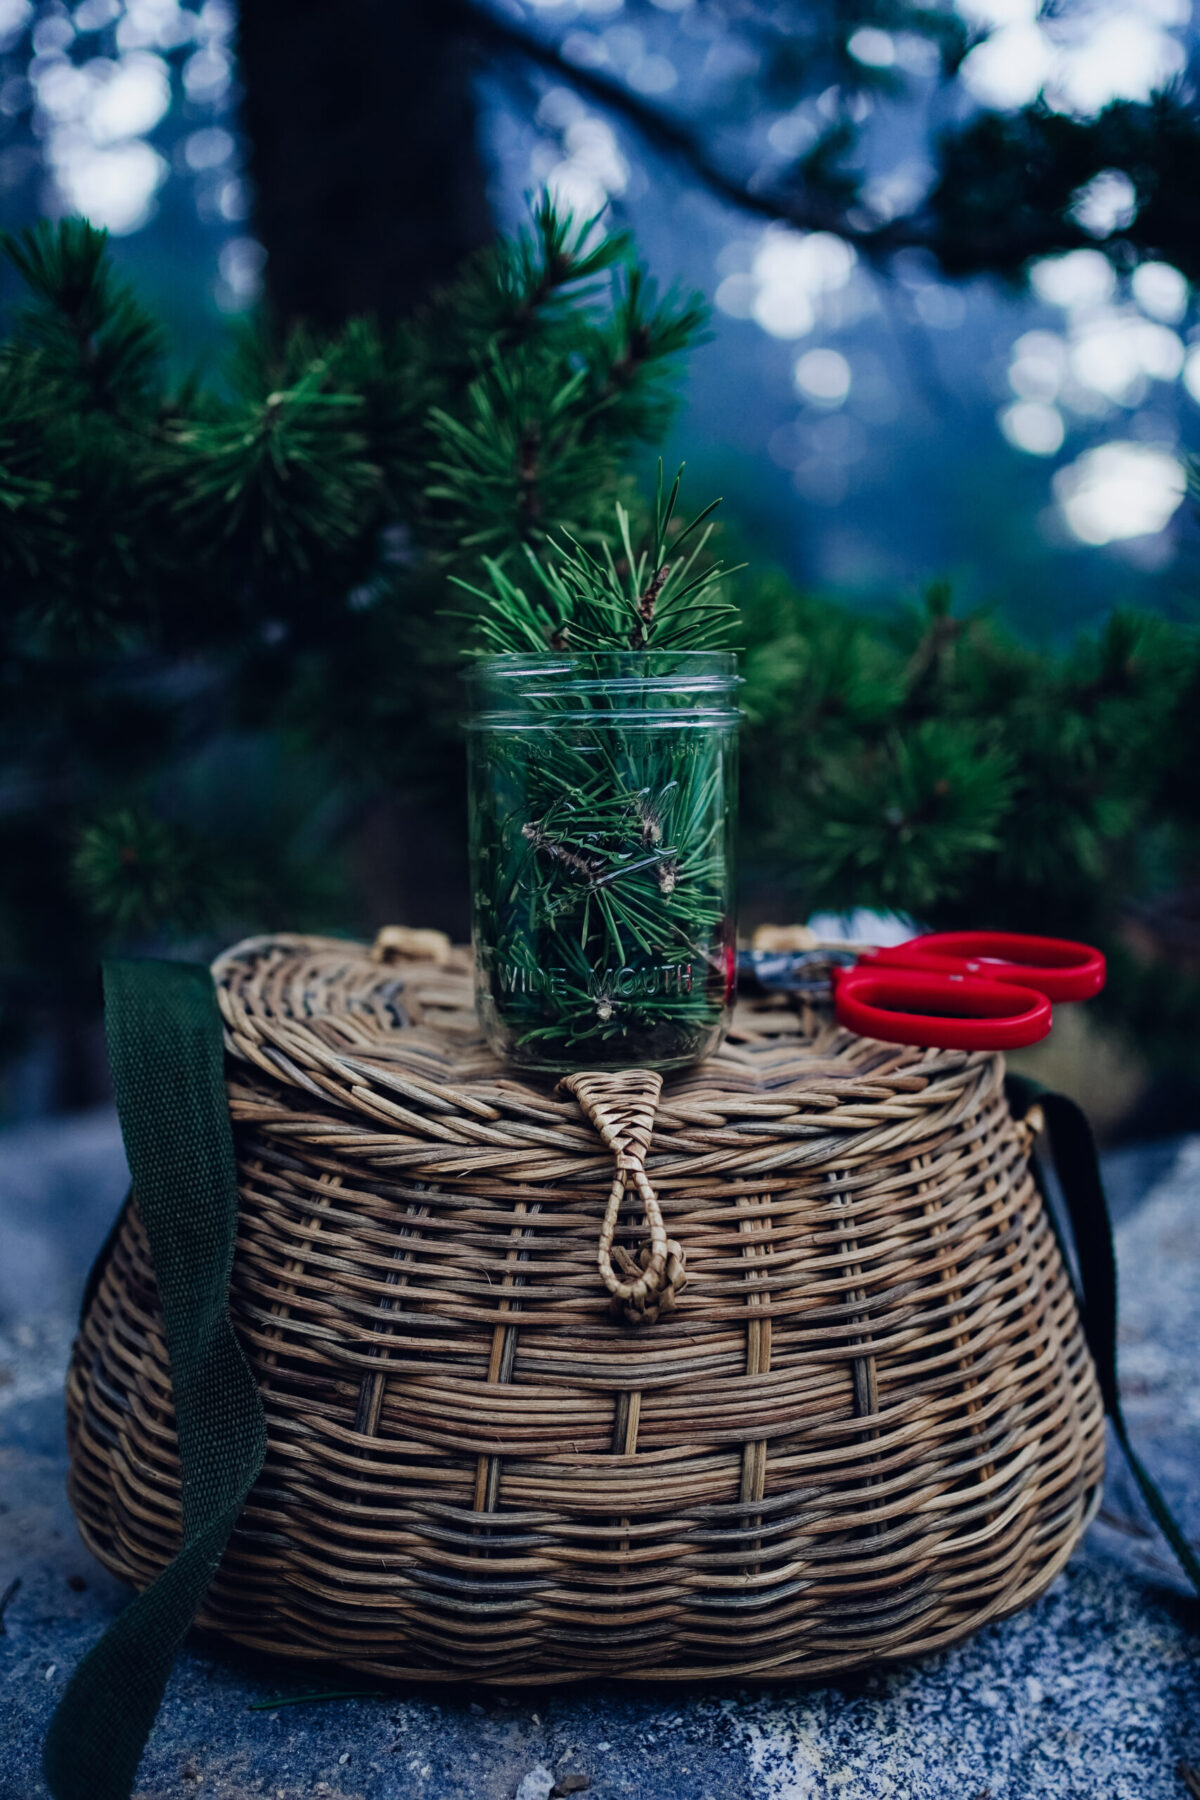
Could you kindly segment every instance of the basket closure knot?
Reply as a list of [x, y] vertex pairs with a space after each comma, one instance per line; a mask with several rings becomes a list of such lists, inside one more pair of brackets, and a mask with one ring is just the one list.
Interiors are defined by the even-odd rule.
[[[654, 1071], [635, 1069], [616, 1072], [579, 1072], [566, 1077], [557, 1085], [572, 1094], [615, 1159], [616, 1167], [599, 1239], [598, 1266], [615, 1311], [629, 1323], [651, 1323], [672, 1310], [685, 1284], [684, 1255], [679, 1242], [668, 1238], [659, 1202], [646, 1174], [644, 1159], [649, 1149], [662, 1080]], [[650, 1242], [642, 1248], [639, 1261], [614, 1243], [622, 1202], [631, 1189], [642, 1203]]]

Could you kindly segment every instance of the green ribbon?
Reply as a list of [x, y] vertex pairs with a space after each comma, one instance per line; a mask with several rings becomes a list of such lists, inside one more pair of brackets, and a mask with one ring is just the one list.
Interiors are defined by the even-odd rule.
[[266, 1425], [260, 1395], [229, 1316], [229, 1286], [237, 1218], [236, 1164], [224, 1082], [222, 1027], [212, 980], [205, 967], [160, 961], [120, 961], [105, 965], [106, 1028], [117, 1106], [139, 1212], [149, 1242], [164, 1320], [177, 1424], [183, 1528], [183, 1546], [154, 1582], [128, 1605], [75, 1670], [52, 1721], [44, 1749], [44, 1773], [55, 1800], [127, 1800], [174, 1660], [213, 1576], [267, 1451]]
[[[1079, 1273], [1080, 1311], [1086, 1340], [1095, 1366], [1104, 1406], [1132, 1473], [1150, 1511], [1195, 1590], [1200, 1595], [1200, 1560], [1132, 1446], [1121, 1406], [1117, 1372], [1117, 1271], [1111, 1224], [1094, 1137], [1085, 1114], [1075, 1102], [1025, 1077], [1009, 1075], [1005, 1083], [1011, 1112], [1019, 1119], [1036, 1104], [1044, 1115], [1049, 1146], [1071, 1227]], [[1049, 1217], [1053, 1219], [1036, 1157], [1031, 1164]]]

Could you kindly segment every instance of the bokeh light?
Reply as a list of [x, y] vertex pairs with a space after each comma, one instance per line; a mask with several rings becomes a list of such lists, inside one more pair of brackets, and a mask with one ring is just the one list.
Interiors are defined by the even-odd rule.
[[1163, 448], [1131, 441], [1115, 441], [1088, 451], [1054, 475], [1053, 491], [1070, 530], [1081, 543], [1096, 546], [1159, 533], [1164, 529], [1183, 500], [1186, 489], [1186, 474], [1177, 459]]
[[1074, 195], [1070, 211], [1071, 217], [1090, 235], [1098, 239], [1104, 239], [1121, 230], [1127, 229], [1135, 219], [1138, 208], [1137, 192], [1133, 182], [1125, 171], [1117, 169], [1101, 170]]
[[968, 92], [980, 105], [1004, 111], [1030, 105], [1041, 96], [1053, 110], [1093, 118], [1115, 99], [1146, 100], [1181, 74], [1188, 58], [1177, 32], [1189, 23], [1190, 10], [1185, 0], [1104, 0], [1083, 9], [1040, 8], [1037, 0], [959, 0], [957, 11], [990, 33], [965, 58], [961, 73]]
[[751, 318], [771, 336], [789, 340], [805, 336], [830, 314], [828, 299], [848, 287], [858, 262], [854, 249], [841, 238], [826, 232], [803, 233], [781, 226], [770, 226], [763, 232], [747, 269], [730, 272], [719, 284], [715, 297], [717, 308], [735, 318]]
[[1052, 456], [1061, 448], [1065, 434], [1063, 418], [1057, 407], [1037, 400], [1021, 400], [1004, 409], [1000, 415], [1001, 430], [1013, 446], [1027, 453], [1042, 456]]
[[[241, 250], [224, 264], [237, 272], [232, 283], [217, 265], [226, 235], [243, 233], [249, 209], [236, 130], [231, 128], [235, 12], [227, 0], [206, 0], [198, 8], [170, 0], [81, 0], [70, 12], [62, 0], [0, 0], [0, 53], [13, 48], [27, 31], [30, 50], [23, 73], [0, 80], [0, 121], [25, 120], [30, 143], [15, 142], [0, 152], [0, 197], [11, 196], [38, 177], [34, 209], [52, 216], [78, 212], [117, 238], [131, 238], [152, 225], [173, 182], [190, 181], [196, 221], [214, 228], [209, 277], [210, 303], [227, 312], [254, 303], [262, 283], [248, 274], [253, 257]], [[256, 250], [260, 278], [262, 251]]]
[[845, 400], [850, 390], [852, 377], [850, 364], [845, 357], [834, 349], [822, 348], [809, 351], [799, 358], [794, 367], [794, 380], [797, 391], [805, 398], [828, 406], [838, 406]]

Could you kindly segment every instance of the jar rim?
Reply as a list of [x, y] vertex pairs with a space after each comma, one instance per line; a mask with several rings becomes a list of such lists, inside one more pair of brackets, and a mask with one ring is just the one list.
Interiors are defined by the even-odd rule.
[[737, 676], [737, 651], [730, 649], [678, 650], [652, 647], [642, 649], [582, 651], [512, 652], [474, 654], [463, 673], [467, 681], [489, 675], [515, 675], [525, 672], [542, 676], [557, 673], [590, 672], [647, 673], [647, 665], [661, 664], [680, 673], [684, 670], [726, 672], [732, 680]]

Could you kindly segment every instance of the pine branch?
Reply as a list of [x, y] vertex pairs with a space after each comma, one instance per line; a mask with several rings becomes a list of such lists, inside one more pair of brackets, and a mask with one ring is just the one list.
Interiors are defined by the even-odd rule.
[[56, 226], [45, 223], [0, 237], [0, 250], [34, 296], [34, 303], [17, 314], [9, 350], [35, 357], [41, 377], [55, 387], [63, 404], [97, 407], [121, 419], [145, 412], [159, 394], [163, 342], [159, 326], [142, 307], [129, 287], [115, 277], [106, 256], [107, 234], [78, 219], [65, 219]]
[[[685, 349], [700, 338], [707, 311], [698, 297], [671, 292], [662, 298], [641, 269], [620, 267], [614, 277], [608, 318], [599, 315], [599, 289], [585, 289], [564, 319], [551, 318], [536, 339], [507, 348], [501, 335], [489, 338], [481, 348], [478, 371], [457, 406], [439, 403], [428, 410], [423, 495], [429, 509], [419, 524], [423, 539], [440, 549], [501, 555], [553, 532], [587, 533], [616, 483], [620, 464], [634, 444], [653, 440], [665, 427], [674, 405], [673, 370]], [[591, 226], [573, 227], [567, 214], [568, 245], [577, 246]]]
[[600, 541], [598, 556], [569, 533], [546, 540], [550, 557], [525, 547], [526, 566], [535, 586], [528, 592], [496, 560], [483, 559], [490, 586], [487, 590], [454, 575], [452, 581], [483, 604], [477, 621], [481, 649], [494, 653], [534, 648], [588, 652], [623, 650], [709, 649], [724, 646], [738, 613], [720, 593], [720, 583], [732, 572], [717, 561], [700, 564], [712, 527], [704, 529], [687, 555], [680, 555], [687, 541], [720, 503], [714, 500], [673, 538], [671, 561], [666, 554], [682, 473], [682, 466], [664, 503], [660, 460], [653, 538], [646, 549], [634, 551], [629, 511], [619, 502], [615, 506], [616, 533]]
[[368, 458], [368, 442], [359, 424], [364, 404], [362, 395], [329, 391], [329, 371], [318, 357], [287, 387], [262, 394], [250, 391], [228, 406], [209, 401], [191, 418], [172, 423], [167, 445], [174, 490], [169, 506], [170, 519], [191, 541], [217, 548], [250, 579], [269, 569], [273, 581], [309, 576], [331, 562], [352, 561], [380, 516], [382, 473]]
[[22, 576], [34, 578], [51, 563], [61, 559], [65, 551], [66, 501], [70, 496], [72, 450], [60, 420], [46, 410], [44, 389], [26, 363], [0, 355], [0, 578], [12, 583]]
[[[605, 299], [604, 279], [631, 260], [633, 243], [629, 233], [598, 230], [598, 217], [580, 218], [542, 194], [532, 203], [530, 225], [470, 259], [457, 280], [418, 315], [416, 330], [434, 356], [469, 352], [472, 339], [510, 350], [550, 324], [578, 332], [589, 311]], [[444, 331], [447, 304], [453, 309], [458, 330], [452, 334]]]
[[186, 931], [208, 926], [235, 903], [235, 896], [222, 884], [213, 847], [196, 835], [137, 806], [122, 806], [99, 817], [79, 831], [72, 867], [73, 884], [93, 914], [120, 937], [167, 928]]

